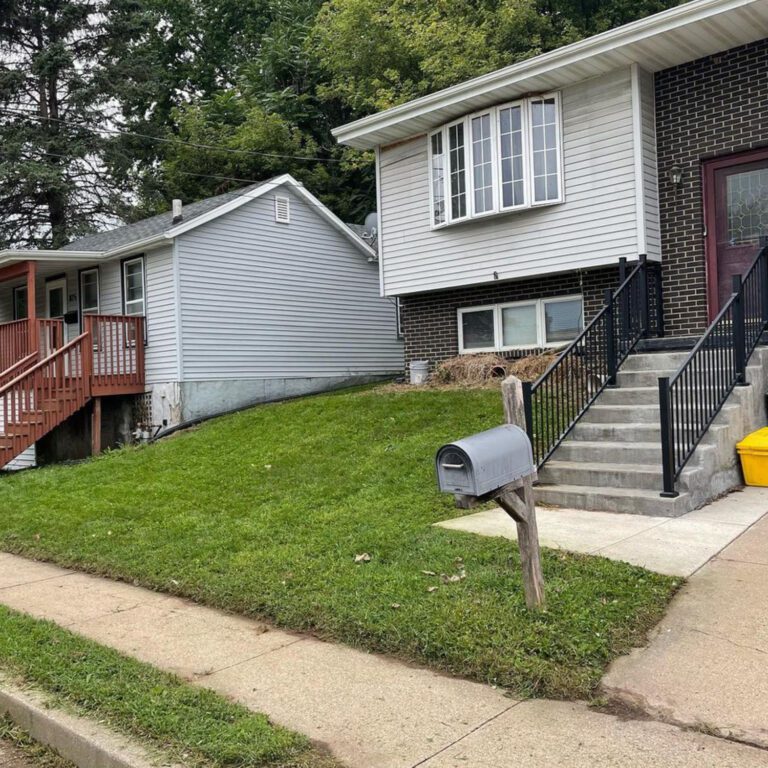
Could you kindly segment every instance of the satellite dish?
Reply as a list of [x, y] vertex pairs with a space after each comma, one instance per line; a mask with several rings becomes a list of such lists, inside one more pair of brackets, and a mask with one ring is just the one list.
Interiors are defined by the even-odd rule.
[[364, 228], [364, 234], [366, 238], [372, 240], [376, 239], [378, 232], [379, 220], [378, 213], [374, 211], [368, 214], [365, 219]]

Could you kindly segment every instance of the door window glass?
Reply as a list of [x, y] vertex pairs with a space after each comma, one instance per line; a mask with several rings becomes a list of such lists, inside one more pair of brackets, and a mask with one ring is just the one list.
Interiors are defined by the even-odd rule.
[[763, 236], [768, 234], [768, 167], [728, 175], [726, 185], [727, 205], [727, 240], [730, 245], [747, 244], [758, 241]]

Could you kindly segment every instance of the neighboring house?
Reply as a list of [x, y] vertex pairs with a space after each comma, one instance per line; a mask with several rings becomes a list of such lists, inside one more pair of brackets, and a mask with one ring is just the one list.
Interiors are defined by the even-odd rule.
[[[34, 461], [34, 442], [47, 459], [71, 456], [63, 442], [82, 455], [94, 444], [119, 442], [136, 425], [153, 434], [173, 426], [251, 404], [320, 391], [401, 373], [403, 365], [402, 341], [398, 340], [394, 301], [379, 297], [376, 252], [292, 177], [286, 176], [206, 200], [114, 230], [85, 237], [57, 251], [0, 251], [0, 465], [22, 466]], [[93, 414], [102, 424], [90, 431]], [[33, 413], [24, 428], [17, 426]]]
[[[483, 352], [517, 355], [544, 348], [560, 348], [578, 335], [603, 308], [605, 289], [619, 287], [618, 259], [636, 263], [641, 255], [660, 265], [663, 290], [659, 308], [667, 338], [677, 337], [677, 345], [690, 347], [731, 297], [733, 276], [746, 272], [768, 231], [768, 0], [697, 0], [476, 78], [338, 128], [334, 133], [342, 144], [376, 151], [381, 295], [400, 300], [406, 361], [429, 360], [432, 365], [455, 354]], [[580, 492], [549, 501], [596, 505], [595, 493]], [[616, 477], [591, 484], [574, 470], [569, 487], [619, 485]], [[626, 426], [629, 416], [603, 413], [605, 422]], [[658, 432], [642, 442], [659, 452]], [[621, 508], [627, 504], [617, 496], [602, 508]]]

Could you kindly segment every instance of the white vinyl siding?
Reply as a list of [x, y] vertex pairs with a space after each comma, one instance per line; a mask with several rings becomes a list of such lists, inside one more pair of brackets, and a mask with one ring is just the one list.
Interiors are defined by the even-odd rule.
[[340, 377], [400, 372], [403, 368], [402, 343], [397, 340], [395, 303], [379, 296], [378, 266], [331, 225], [309, 203], [284, 187], [279, 192], [290, 197], [291, 226], [275, 223], [273, 200], [264, 196], [177, 238], [179, 275], [183, 381], [238, 381], [308, 377]]
[[[145, 367], [147, 384], [153, 384], [179, 381], [177, 355], [176, 308], [173, 277], [173, 248], [170, 244], [144, 253], [145, 269], [145, 297], [147, 344], [145, 351]], [[101, 313], [106, 314], [123, 314], [122, 279], [123, 268], [120, 260], [114, 260], [100, 265]]]
[[425, 135], [380, 151], [382, 281], [385, 295], [391, 296], [609, 265], [615, 265], [621, 255], [633, 260], [638, 256], [630, 67], [582, 82], [561, 91], [564, 204], [546, 205], [465, 222], [461, 227], [431, 228], [429, 181], [428, 139]]
[[643, 205], [643, 218], [639, 223], [642, 227], [644, 221], [645, 240], [645, 252], [650, 259], [661, 260], [660, 215], [659, 211], [658, 178], [655, 120], [655, 87], [653, 74], [640, 69], [638, 73], [640, 90], [641, 132], [642, 183]]

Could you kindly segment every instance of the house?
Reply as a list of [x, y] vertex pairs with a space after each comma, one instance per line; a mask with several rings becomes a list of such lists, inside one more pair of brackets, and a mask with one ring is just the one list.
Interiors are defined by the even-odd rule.
[[136, 426], [153, 435], [180, 424], [257, 403], [388, 377], [403, 371], [403, 355], [393, 301], [379, 296], [376, 252], [290, 175], [181, 207], [137, 223], [82, 238], [57, 251], [0, 251], [0, 466], [23, 467], [35, 461], [35, 445], [41, 461], [85, 455], [94, 447], [125, 441]]
[[[406, 361], [429, 360], [431, 364], [460, 353], [496, 352], [507, 356], [583, 343], [582, 334], [605, 313], [606, 298], [644, 257], [645, 313], [653, 303], [654, 329], [646, 322], [623, 371], [623, 357], [591, 372], [603, 392], [595, 400], [586, 388], [572, 419], [559, 415], [531, 430], [533, 440], [543, 441], [540, 499], [569, 506], [638, 511], [642, 497], [648, 510], [658, 510], [662, 471], [668, 514], [676, 514], [737, 481], [732, 445], [704, 474], [722, 479], [698, 488], [692, 453], [706, 454], [708, 423], [696, 426], [696, 441], [679, 457], [668, 458], [680, 450], [663, 420], [657, 380], [687, 365], [688, 351], [700, 340], [732, 298], [734, 276], [746, 275], [768, 233], [768, 2], [764, 0], [694, 0], [680, 6], [358, 120], [334, 131], [340, 143], [376, 151], [381, 295], [400, 300]], [[728, 413], [718, 395], [718, 407], [703, 422]], [[637, 354], [666, 346], [666, 356]], [[764, 419], [756, 409], [741, 426]], [[604, 349], [622, 350], [620, 340], [612, 338]], [[696, 418], [691, 406], [677, 421]], [[712, 382], [701, 381], [699, 394], [710, 391]], [[632, 391], [608, 391], [606, 384]]]

